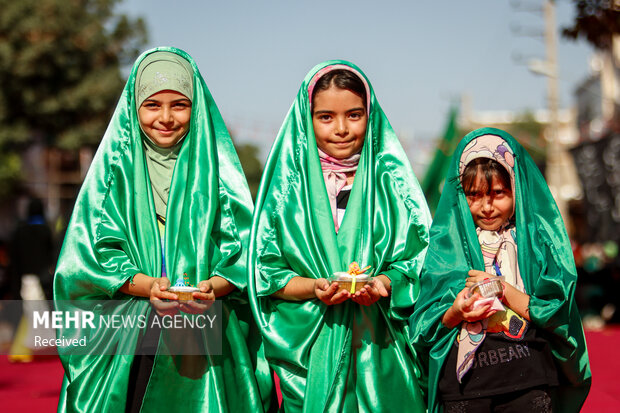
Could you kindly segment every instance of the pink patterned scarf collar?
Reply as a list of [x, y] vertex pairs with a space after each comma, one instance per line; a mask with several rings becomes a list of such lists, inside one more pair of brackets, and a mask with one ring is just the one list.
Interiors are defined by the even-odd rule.
[[318, 148], [319, 157], [331, 210], [334, 222], [336, 233], [339, 229], [337, 211], [337, 197], [342, 188], [346, 186], [347, 174], [356, 172], [360, 158], [360, 154], [355, 154], [348, 158], [342, 159], [335, 158], [327, 154]]

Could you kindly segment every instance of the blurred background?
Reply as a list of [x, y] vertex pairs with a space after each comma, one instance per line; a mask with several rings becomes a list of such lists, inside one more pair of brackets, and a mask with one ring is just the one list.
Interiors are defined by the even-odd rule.
[[[620, 322], [620, 257], [618, 253], [620, 229], [620, 1], [483, 0], [430, 2], [351, 0], [178, 1], [152, 0], [0, 0], [0, 245], [0, 299], [20, 299], [19, 282], [25, 266], [35, 266], [46, 296], [50, 293], [53, 270], [76, 195], [120, 95], [133, 61], [144, 49], [164, 45], [182, 48], [194, 57], [233, 136], [251, 189], [255, 193], [270, 146], [308, 70], [323, 60], [341, 58], [352, 61], [364, 70], [404, 147], [433, 210], [439, 198], [449, 158], [457, 142], [472, 129], [489, 125], [507, 130], [526, 147], [546, 177], [567, 225], [579, 274], [577, 297], [586, 330], [596, 331]], [[0, 328], [0, 339], [13, 334]]]

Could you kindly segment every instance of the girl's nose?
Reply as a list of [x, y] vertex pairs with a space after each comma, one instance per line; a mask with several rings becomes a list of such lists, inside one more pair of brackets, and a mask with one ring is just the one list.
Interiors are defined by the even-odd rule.
[[337, 120], [335, 124], [335, 134], [338, 136], [344, 136], [348, 133], [348, 129], [344, 120]]
[[160, 115], [160, 121], [163, 123], [169, 123], [173, 122], [172, 112], [171, 108], [166, 107], [166, 105], [163, 105]]
[[492, 212], [493, 208], [493, 199], [489, 196], [485, 196], [482, 201], [483, 202], [482, 207], [483, 212], [488, 212], [486, 213]]

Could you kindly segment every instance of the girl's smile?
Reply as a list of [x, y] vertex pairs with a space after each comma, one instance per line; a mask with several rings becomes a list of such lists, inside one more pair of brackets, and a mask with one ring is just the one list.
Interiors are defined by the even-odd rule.
[[139, 122], [142, 129], [155, 144], [163, 148], [168, 148], [174, 146], [187, 132], [190, 126], [191, 110], [191, 101], [185, 96], [177, 91], [166, 90], [154, 94], [145, 100], [141, 105], [138, 111]]
[[327, 154], [338, 159], [345, 159], [361, 151], [364, 142], [368, 120], [364, 103], [362, 98], [349, 90], [331, 86], [330, 88], [319, 92], [314, 96], [312, 117], [315, 137], [318, 147]]

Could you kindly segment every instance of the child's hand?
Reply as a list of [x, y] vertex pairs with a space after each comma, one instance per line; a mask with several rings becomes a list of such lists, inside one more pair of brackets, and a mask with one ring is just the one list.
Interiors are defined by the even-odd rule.
[[351, 295], [348, 291], [344, 290], [338, 292], [338, 283], [334, 282], [330, 284], [325, 278], [319, 278], [315, 280], [314, 287], [315, 294], [317, 298], [327, 305], [339, 304], [345, 301], [351, 297]]
[[473, 306], [477, 300], [482, 298], [477, 292], [470, 297], [468, 297], [470, 288], [466, 287], [458, 294], [453, 305], [455, 309], [460, 316], [462, 321], [473, 322], [489, 317], [497, 311], [495, 310], [491, 310], [491, 302], [477, 307]]
[[159, 316], [163, 316], [168, 315], [173, 316], [178, 313], [179, 307], [178, 301], [173, 301], [167, 302], [162, 300], [176, 300], [179, 298], [176, 294], [169, 292], [170, 282], [168, 278], [162, 277], [154, 280], [151, 286], [150, 293], [150, 301]]
[[491, 310], [491, 302], [475, 308], [474, 305], [475, 301], [482, 297], [477, 293], [468, 298], [469, 287], [466, 287], [457, 294], [453, 304], [446, 312], [442, 318], [442, 323], [447, 327], [452, 328], [464, 321], [469, 322], [475, 322], [486, 318], [494, 314], [497, 310]]
[[379, 277], [374, 277], [369, 283], [365, 285], [351, 297], [353, 301], [359, 304], [368, 306], [376, 302], [383, 297], [387, 297], [389, 294], [388, 290], [384, 284]]
[[481, 271], [472, 269], [468, 273], [468, 277], [466, 280], [466, 287], [468, 288], [472, 286], [476, 283], [482, 281], [486, 279], [498, 277], [495, 275], [491, 274]]
[[216, 298], [215, 291], [212, 284], [211, 280], [204, 280], [199, 282], [197, 287], [200, 289], [200, 292], [194, 292], [193, 295], [194, 299], [206, 301], [214, 301]]
[[209, 309], [216, 297], [212, 284], [210, 280], [204, 280], [199, 282], [197, 287], [200, 289], [200, 292], [193, 292], [192, 295], [195, 300], [201, 300], [199, 301], [188, 301], [179, 303], [181, 311], [191, 314], [203, 314]]

